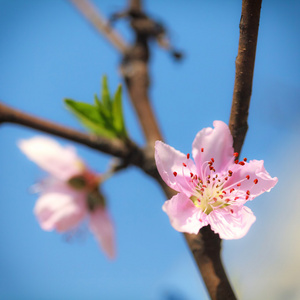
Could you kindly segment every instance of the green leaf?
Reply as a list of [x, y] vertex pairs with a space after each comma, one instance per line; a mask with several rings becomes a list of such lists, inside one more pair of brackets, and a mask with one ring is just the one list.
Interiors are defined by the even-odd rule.
[[79, 120], [83, 125], [96, 134], [110, 138], [116, 137], [116, 135], [111, 129], [106, 122], [99, 113], [99, 112], [98, 108], [90, 104], [75, 101], [71, 99], [65, 99], [65, 103], [67, 107]]
[[125, 127], [123, 115], [122, 102], [122, 87], [123, 86], [119, 85], [113, 99], [112, 106], [113, 123], [114, 127], [118, 133], [119, 136], [122, 137], [127, 137], [127, 133]]
[[102, 88], [101, 99], [103, 104], [107, 111], [111, 112], [111, 99], [108, 86], [107, 77], [105, 76], [103, 76], [102, 81]]

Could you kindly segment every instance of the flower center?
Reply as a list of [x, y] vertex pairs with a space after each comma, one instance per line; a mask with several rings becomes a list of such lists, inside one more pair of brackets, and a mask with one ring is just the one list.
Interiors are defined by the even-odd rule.
[[[216, 209], [222, 209], [226, 207], [231, 206], [230, 212], [233, 213], [234, 206], [240, 205], [248, 200], [250, 196], [250, 191], [254, 185], [258, 183], [258, 179], [254, 179], [252, 187], [246, 190], [241, 186], [244, 181], [250, 180], [250, 174], [242, 178], [236, 178], [230, 179], [233, 175], [233, 171], [229, 169], [221, 172], [216, 172], [214, 165], [215, 160], [212, 157], [210, 161], [205, 161], [199, 170], [200, 174], [193, 174], [186, 163], [182, 163], [182, 174], [186, 182], [190, 188], [191, 195], [190, 199], [194, 204], [198, 208], [207, 215]], [[247, 160], [246, 158], [242, 161], [235, 160], [235, 164], [238, 164], [244, 166]], [[177, 177], [177, 172], [173, 172], [173, 176]], [[238, 157], [238, 153], [234, 153], [234, 157]], [[187, 159], [189, 159], [191, 155], [187, 154]], [[201, 148], [201, 152], [203, 152], [204, 148]]]

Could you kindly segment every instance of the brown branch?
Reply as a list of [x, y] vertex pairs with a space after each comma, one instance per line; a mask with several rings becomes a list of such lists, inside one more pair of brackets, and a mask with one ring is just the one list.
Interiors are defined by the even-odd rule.
[[136, 0], [130, 0], [129, 7], [127, 14], [131, 21], [130, 23], [135, 35], [135, 41], [124, 57], [121, 66], [121, 72], [124, 78], [130, 97], [132, 103], [138, 116], [142, 128], [149, 148], [153, 149], [154, 143], [157, 140], [162, 140], [162, 136], [149, 99], [149, 85], [150, 83], [148, 66], [149, 56], [149, 49], [148, 45], [149, 39], [155, 35], [156, 25], [155, 27], [155, 22], [148, 18], [142, 10], [142, 1]]
[[72, 2], [74, 6], [76, 6], [79, 11], [88, 19], [93, 26], [111, 42], [111, 44], [123, 54], [125, 54], [127, 50], [127, 46], [126, 44], [120, 36], [109, 26], [107, 21], [103, 18], [100, 13], [92, 4], [89, 0], [68, 0]]
[[0, 103], [0, 124], [5, 122], [18, 124], [60, 137], [85, 145], [89, 147], [114, 156], [125, 159], [129, 156], [133, 148], [138, 148], [131, 143], [130, 147], [124, 144], [122, 141], [109, 139], [83, 133], [79, 131], [63, 126], [57, 124], [53, 122], [47, 121], [37, 117], [27, 114], [3, 104], [4, 103]]
[[260, 12], [262, 0], [243, 0], [242, 5], [242, 11], [240, 23], [240, 34], [238, 52], [236, 60], [236, 68], [234, 88], [229, 127], [233, 136], [234, 142], [234, 148], [236, 152], [240, 153], [248, 129], [248, 125], [247, 121], [251, 95], [255, 60], [258, 31], [259, 26]]

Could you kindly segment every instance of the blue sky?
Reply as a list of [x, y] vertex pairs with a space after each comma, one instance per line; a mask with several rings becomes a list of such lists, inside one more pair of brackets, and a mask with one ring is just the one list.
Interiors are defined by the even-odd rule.
[[[54, 232], [50, 233], [41, 230], [32, 212], [37, 195], [30, 193], [30, 187], [45, 175], [15, 147], [18, 140], [31, 137], [41, 133], [14, 125], [5, 124], [0, 127], [1, 152], [0, 161], [0, 299], [78, 299], [185, 300], [206, 299], [205, 291], [182, 236], [171, 228], [167, 216], [160, 210], [165, 197], [157, 185], [134, 167], [120, 173], [105, 183], [103, 187], [117, 228], [118, 258], [113, 262], [108, 261], [98, 247], [92, 236], [86, 231], [69, 239]], [[274, 295], [269, 299], [297, 299], [300, 294], [299, 288], [292, 278], [299, 278], [300, 259], [291, 249], [300, 250], [300, 240], [295, 237], [295, 229], [299, 224], [297, 213], [297, 171], [300, 166], [299, 157], [300, 66], [299, 53], [300, 21], [299, 17], [300, 5], [298, 1], [281, 1], [265, 0], [262, 7], [252, 99], [249, 118], [249, 128], [242, 154], [250, 159], [264, 159], [266, 168], [271, 175], [279, 177], [279, 183], [271, 193], [266, 193], [249, 204], [258, 219], [247, 236], [240, 240], [224, 242], [223, 258], [235, 288], [244, 299], [267, 299], [263, 295]], [[22, 0], [0, 0], [0, 99], [5, 103], [29, 113], [82, 130], [81, 126], [64, 107], [62, 100], [67, 97], [92, 103], [94, 93], [99, 93], [101, 76], [107, 74], [112, 91], [122, 81], [117, 69], [121, 57], [78, 13], [68, 1]], [[240, 1], [200, 1], [166, 0], [162, 1], [145, 1], [148, 11], [167, 26], [173, 45], [186, 54], [183, 62], [175, 63], [168, 54], [154, 45], [150, 71], [152, 76], [151, 99], [164, 135], [168, 143], [184, 152], [190, 152], [192, 142], [196, 133], [204, 127], [212, 126], [214, 120], [228, 121], [232, 96], [239, 31], [238, 27], [241, 7]], [[104, 172], [111, 158], [74, 143], [80, 154], [95, 171]], [[144, 140], [136, 118], [125, 91], [124, 100], [126, 124], [132, 138], [142, 146]], [[120, 0], [94, 1], [105, 16], [123, 8], [126, 3]], [[132, 37], [122, 22], [115, 26], [129, 41]], [[71, 143], [58, 138], [63, 145]]]

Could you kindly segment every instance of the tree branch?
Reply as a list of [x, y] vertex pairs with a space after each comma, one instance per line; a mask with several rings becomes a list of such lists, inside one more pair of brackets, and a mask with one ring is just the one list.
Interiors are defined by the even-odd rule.
[[0, 124], [6, 122], [18, 124], [51, 134], [60, 137], [85, 145], [89, 147], [114, 156], [124, 159], [128, 157], [133, 148], [138, 148], [131, 143], [130, 147], [125, 145], [122, 141], [115, 139], [114, 140], [92, 135], [87, 134], [64, 126], [59, 125], [53, 122], [47, 121], [37, 117], [35, 117], [12, 108], [0, 102]]
[[238, 52], [236, 60], [236, 68], [234, 88], [229, 126], [234, 140], [234, 148], [236, 152], [240, 153], [248, 129], [248, 125], [247, 121], [251, 95], [255, 60], [256, 49], [258, 32], [261, 6], [262, 0], [243, 0], [242, 5], [242, 12], [240, 22], [240, 32]]
[[142, 1], [138, 0], [130, 0], [129, 7], [127, 15], [130, 19], [130, 24], [135, 34], [135, 41], [128, 51], [126, 55], [123, 56], [123, 60], [121, 66], [121, 71], [130, 96], [131, 101], [137, 114], [149, 148], [153, 149], [154, 143], [157, 140], [162, 140], [162, 136], [149, 99], [149, 85], [150, 83], [148, 67], [148, 63], [150, 55], [148, 43], [150, 38], [158, 34], [156, 23], [145, 14], [142, 9]]
[[102, 17], [100, 13], [92, 4], [89, 0], [70, 0], [77, 8], [90, 22], [95, 28], [109, 40], [112, 45], [124, 55], [125, 54], [127, 50], [127, 46], [126, 44], [120, 36], [111, 28], [106, 20]]

